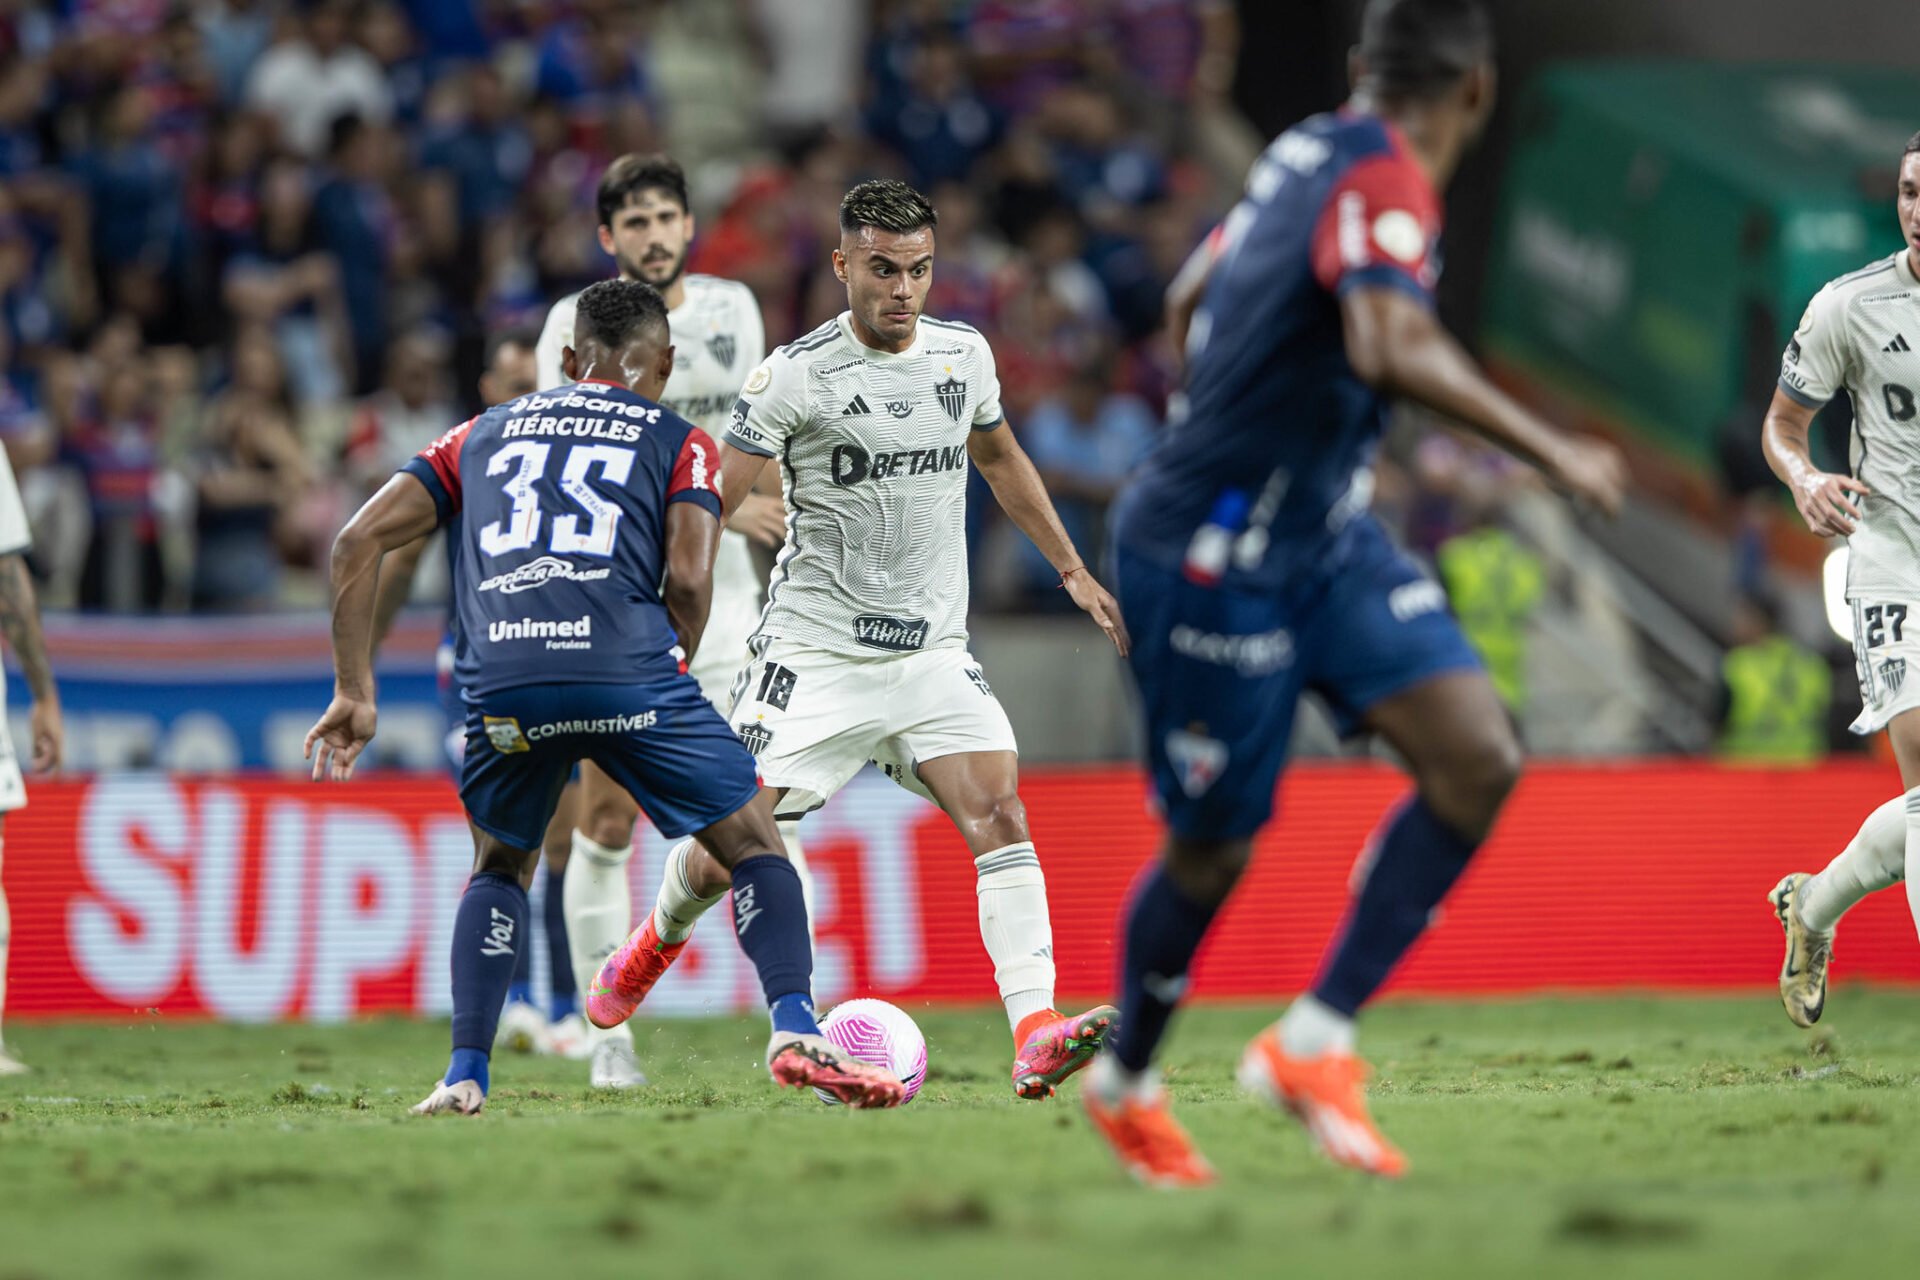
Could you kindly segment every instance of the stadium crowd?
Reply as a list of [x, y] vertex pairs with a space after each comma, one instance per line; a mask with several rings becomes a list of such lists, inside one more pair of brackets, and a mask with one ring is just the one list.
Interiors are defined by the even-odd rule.
[[[447, 0], [64, 0], [53, 7], [6, 0], [0, 7], [0, 431], [39, 533], [35, 566], [50, 604], [91, 609], [249, 611], [323, 603], [324, 551], [343, 518], [404, 459], [472, 410], [488, 337], [539, 323], [550, 300], [610, 273], [595, 236], [594, 185], [607, 160], [626, 151], [670, 150], [689, 170], [700, 231], [690, 268], [746, 281], [762, 302], [770, 344], [801, 334], [844, 305], [829, 265], [839, 194], [863, 176], [901, 175], [932, 193], [941, 216], [934, 314], [975, 324], [995, 341], [1007, 407], [1081, 545], [1095, 545], [1104, 506], [1161, 423], [1175, 368], [1159, 326], [1163, 286], [1231, 199], [1259, 141], [1228, 105], [1238, 35], [1226, 0]], [[1049, 602], [1055, 576], [997, 528], [984, 491], [972, 537], [985, 601], [1015, 608]]]

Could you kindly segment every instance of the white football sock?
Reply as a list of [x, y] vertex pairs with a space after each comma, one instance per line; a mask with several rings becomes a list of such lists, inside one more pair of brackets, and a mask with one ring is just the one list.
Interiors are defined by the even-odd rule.
[[805, 905], [807, 909], [810, 935], [815, 931], [815, 891], [814, 880], [806, 861], [800, 840], [798, 820], [785, 820], [777, 822], [778, 831], [800, 881]]
[[1309, 995], [1303, 995], [1291, 1005], [1279, 1023], [1280, 1041], [1286, 1053], [1295, 1057], [1313, 1057], [1331, 1052], [1352, 1053], [1355, 1047], [1355, 1025], [1353, 1019], [1336, 1011]]
[[1904, 797], [1906, 812], [1905, 854], [1906, 890], [1909, 905], [1917, 930], [1920, 930], [1920, 884], [1915, 883], [1920, 880], [1920, 786], [1906, 792]]
[[663, 942], [676, 943], [686, 940], [702, 915], [726, 896], [725, 890], [711, 898], [702, 898], [695, 895], [688, 883], [685, 861], [696, 843], [691, 837], [674, 844], [668, 854], [653, 912], [654, 928]]
[[1867, 895], [1896, 883], [1905, 873], [1907, 854], [1907, 795], [1892, 798], [1869, 815], [1846, 848], [1801, 887], [1796, 896], [1799, 914], [1808, 928], [1820, 933], [1830, 932], [1848, 909]]
[[996, 980], [1011, 1026], [1016, 1032], [1024, 1017], [1053, 1008], [1055, 977], [1051, 929], [1044, 879], [1033, 844], [1028, 840], [993, 850], [976, 858], [980, 930], [986, 948], [995, 965]]
[[[563, 885], [563, 908], [578, 991], [589, 992], [604, 960], [624, 942], [632, 927], [632, 909], [627, 867], [633, 848], [613, 848], [599, 844], [577, 829], [572, 834], [571, 853]], [[610, 1030], [589, 1026], [588, 1037], [595, 1042], [619, 1035], [631, 1041], [632, 1032], [624, 1025]]]

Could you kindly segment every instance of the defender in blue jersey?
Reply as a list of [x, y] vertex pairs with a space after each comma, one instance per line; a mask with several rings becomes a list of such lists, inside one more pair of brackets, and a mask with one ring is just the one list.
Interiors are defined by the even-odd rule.
[[1520, 749], [1508, 717], [1435, 584], [1393, 546], [1370, 512], [1371, 462], [1391, 396], [1403, 395], [1467, 425], [1538, 466], [1570, 493], [1612, 510], [1620, 501], [1624, 468], [1610, 447], [1560, 436], [1491, 386], [1433, 316], [1441, 210], [1438, 192], [1487, 117], [1492, 102], [1491, 29], [1478, 0], [1373, 0], [1364, 14], [1353, 99], [1339, 112], [1309, 119], [1276, 139], [1252, 168], [1243, 198], [1182, 272], [1169, 303], [1176, 330], [1185, 326], [1186, 406], [1115, 507], [1117, 587], [1144, 706], [1149, 766], [1169, 830], [1161, 861], [1142, 878], [1126, 916], [1121, 1026], [1083, 1092], [1090, 1115], [1132, 1173], [1160, 1185], [1203, 1183], [1213, 1175], [1172, 1118], [1150, 1068], [1195, 950], [1248, 860], [1253, 836], [1267, 823], [1300, 694], [1319, 693], [1345, 729], [1381, 732], [1410, 764], [1418, 790], [1381, 828], [1348, 918], [1309, 994], [1246, 1050], [1242, 1082], [1298, 1115], [1326, 1155], [1377, 1174], [1399, 1175], [1406, 1161], [1372, 1126], [1361, 1087], [1365, 1069], [1353, 1052], [1353, 1018], [1415, 940], [1490, 828], [1519, 771]]
[[737, 935], [761, 977], [774, 1027], [766, 1061], [781, 1085], [814, 1084], [857, 1106], [896, 1106], [904, 1094], [898, 1079], [838, 1054], [812, 1020], [810, 944], [801, 887], [773, 824], [772, 793], [760, 785], [752, 759], [685, 670], [706, 625], [722, 508], [710, 438], [657, 403], [674, 363], [665, 305], [651, 285], [617, 279], [581, 294], [574, 340], [562, 358], [571, 384], [493, 407], [434, 442], [372, 497], [340, 534], [332, 555], [335, 697], [306, 740], [316, 778], [346, 779], [377, 724], [369, 655], [380, 557], [458, 516], [454, 594], [459, 623], [456, 673], [468, 714], [460, 792], [476, 837], [476, 866], [455, 918], [453, 942], [453, 1054], [443, 1079], [415, 1111], [475, 1113], [485, 1104], [488, 1057], [529, 914], [523, 883], [574, 763], [589, 758], [632, 795], [664, 835], [693, 835], [731, 872]]

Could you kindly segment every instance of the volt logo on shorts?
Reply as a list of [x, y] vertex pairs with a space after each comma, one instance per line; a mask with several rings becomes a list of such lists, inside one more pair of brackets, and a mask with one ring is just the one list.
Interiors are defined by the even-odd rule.
[[659, 714], [656, 708], [643, 712], [588, 719], [576, 719], [552, 722], [534, 726], [526, 731], [528, 741], [540, 741], [562, 735], [583, 734], [601, 735], [638, 732], [653, 728], [658, 724]]
[[1232, 634], [1208, 632], [1183, 624], [1172, 628], [1170, 644], [1175, 653], [1199, 662], [1232, 668], [1244, 678], [1266, 675], [1290, 665], [1293, 659], [1293, 648], [1290, 634], [1285, 628], [1256, 633]]
[[1178, 776], [1181, 787], [1188, 797], [1197, 799], [1209, 790], [1225, 770], [1229, 757], [1229, 749], [1225, 743], [1202, 734], [1183, 730], [1174, 730], [1165, 736], [1165, 749], [1169, 760]]
[[552, 556], [542, 556], [534, 560], [482, 581], [477, 589], [484, 592], [496, 590], [508, 595], [542, 587], [552, 580], [587, 582], [602, 580], [610, 576], [611, 568], [579, 569], [569, 563]]
[[1447, 606], [1446, 594], [1439, 584], [1430, 580], [1424, 579], [1404, 584], [1390, 592], [1388, 598], [1389, 610], [1396, 621], [1405, 622], [1425, 614], [1444, 611]]
[[910, 619], [871, 614], [854, 616], [853, 621], [856, 642], [866, 646], [891, 651], [906, 652], [924, 649], [929, 623], [924, 619]]
[[530, 744], [521, 729], [516, 718], [483, 716], [483, 728], [490, 742], [497, 752], [507, 754], [526, 752], [530, 750]]

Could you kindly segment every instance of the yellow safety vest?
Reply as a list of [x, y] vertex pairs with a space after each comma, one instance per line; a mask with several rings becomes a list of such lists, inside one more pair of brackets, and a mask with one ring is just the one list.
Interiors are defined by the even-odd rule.
[[1829, 668], [1819, 655], [1778, 634], [1759, 642], [1731, 649], [1723, 660], [1722, 675], [1729, 692], [1728, 714], [1718, 748], [1726, 759], [1765, 764], [1803, 764], [1818, 760], [1826, 753], [1826, 719], [1831, 696]]
[[1541, 561], [1504, 529], [1486, 527], [1456, 536], [1443, 543], [1437, 551], [1438, 567], [1463, 630], [1487, 666], [1492, 683], [1507, 705], [1517, 712], [1524, 708], [1527, 698], [1525, 675], [1527, 624], [1542, 599], [1545, 575]]

